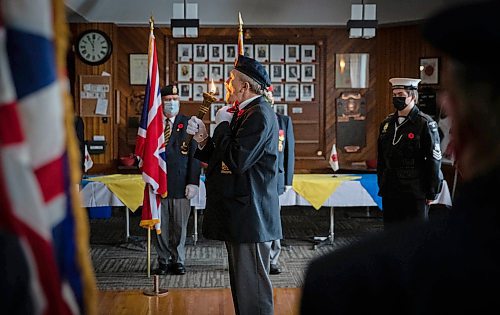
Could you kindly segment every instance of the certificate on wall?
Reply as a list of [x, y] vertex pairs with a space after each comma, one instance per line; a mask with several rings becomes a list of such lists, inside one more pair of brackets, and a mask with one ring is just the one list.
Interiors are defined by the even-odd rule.
[[148, 54], [129, 54], [129, 79], [131, 85], [146, 85], [148, 74]]

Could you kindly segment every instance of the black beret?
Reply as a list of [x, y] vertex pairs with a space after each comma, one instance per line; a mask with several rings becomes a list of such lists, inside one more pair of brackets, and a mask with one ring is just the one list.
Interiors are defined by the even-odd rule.
[[163, 87], [160, 92], [161, 92], [161, 96], [178, 95], [178, 89], [176, 85], [168, 85], [164, 87]]
[[254, 59], [242, 55], [238, 55], [238, 60], [236, 64], [235, 69], [248, 76], [258, 82], [263, 88], [267, 88], [271, 85], [271, 81], [267, 72], [263, 65]]
[[424, 22], [422, 28], [422, 35], [432, 45], [450, 56], [466, 65], [478, 68], [484, 70], [493, 70], [492, 67], [497, 69], [500, 65], [500, 60], [496, 51], [493, 47], [500, 43], [500, 19], [498, 15], [500, 11], [500, 2], [496, 0], [492, 0], [457, 5], [445, 9], [433, 15]]

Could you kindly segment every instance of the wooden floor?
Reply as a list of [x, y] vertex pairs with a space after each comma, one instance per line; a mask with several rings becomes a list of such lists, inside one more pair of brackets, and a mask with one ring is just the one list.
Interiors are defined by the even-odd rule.
[[[186, 314], [207, 315], [235, 315], [232, 300], [230, 288], [208, 288], [206, 289], [169, 289], [167, 295], [162, 297], [149, 296], [144, 295], [142, 291], [100, 291], [98, 295], [98, 306], [99, 314], [114, 315], [122, 314], [145, 315], [154, 315], [158, 314], [167, 315], [182, 315]], [[274, 288], [274, 297], [275, 315], [299, 315], [300, 288]]]

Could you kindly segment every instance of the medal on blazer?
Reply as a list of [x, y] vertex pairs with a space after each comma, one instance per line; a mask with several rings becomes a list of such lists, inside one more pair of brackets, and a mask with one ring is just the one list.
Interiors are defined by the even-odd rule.
[[387, 131], [389, 123], [387, 122], [386, 122], [383, 128], [382, 133], [385, 133]]
[[278, 148], [279, 152], [282, 152], [283, 150], [283, 143], [285, 139], [284, 131], [285, 130], [281, 129], [279, 131], [279, 137]]
[[221, 164], [221, 174], [232, 174], [232, 173], [226, 164], [222, 161]]

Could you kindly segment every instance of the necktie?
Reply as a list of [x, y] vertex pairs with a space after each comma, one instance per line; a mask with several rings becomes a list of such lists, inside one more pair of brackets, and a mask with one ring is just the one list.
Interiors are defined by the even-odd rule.
[[167, 119], [164, 132], [165, 144], [166, 145], [168, 144], [171, 133], [170, 121], [168, 120]]

